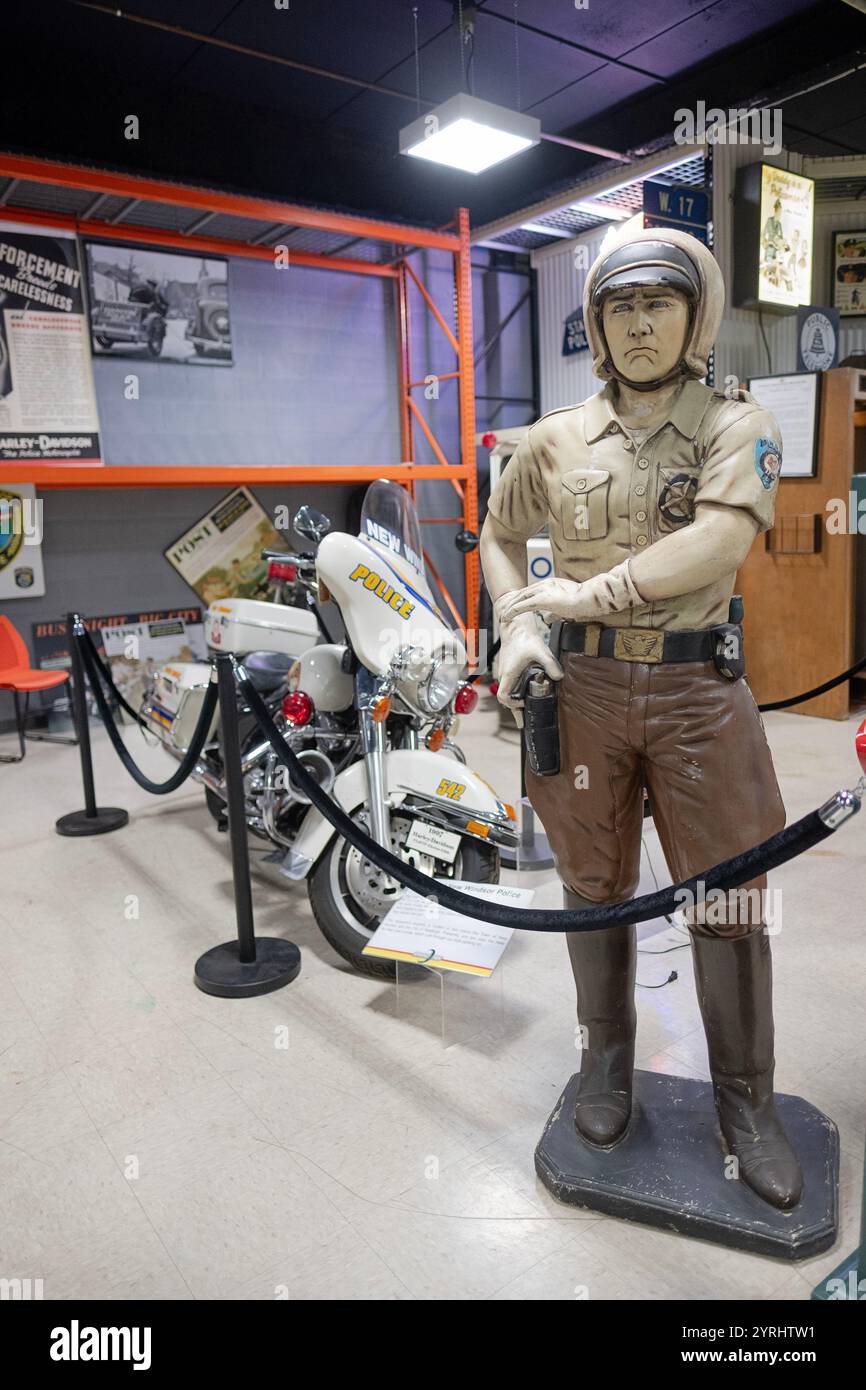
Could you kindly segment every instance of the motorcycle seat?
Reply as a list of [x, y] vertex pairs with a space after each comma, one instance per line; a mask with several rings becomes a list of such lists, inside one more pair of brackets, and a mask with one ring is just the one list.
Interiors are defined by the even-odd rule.
[[255, 689], [262, 695], [269, 695], [279, 688], [285, 681], [289, 670], [296, 659], [285, 654], [266, 651], [256, 651], [249, 654], [243, 658], [243, 664]]

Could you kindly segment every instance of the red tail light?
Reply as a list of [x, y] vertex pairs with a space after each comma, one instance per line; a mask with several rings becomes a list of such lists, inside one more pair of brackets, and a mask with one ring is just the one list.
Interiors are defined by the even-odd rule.
[[294, 582], [297, 577], [297, 567], [293, 564], [286, 562], [273, 560], [269, 563], [268, 572], [268, 578], [269, 582], [280, 581]]
[[455, 713], [461, 715], [470, 713], [476, 706], [478, 699], [478, 693], [474, 686], [470, 684], [463, 684], [457, 690], [454, 701], [454, 705]]
[[302, 691], [294, 691], [286, 695], [281, 702], [281, 710], [286, 722], [295, 727], [302, 727], [309, 723], [314, 713], [314, 704], [312, 698], [306, 693]]

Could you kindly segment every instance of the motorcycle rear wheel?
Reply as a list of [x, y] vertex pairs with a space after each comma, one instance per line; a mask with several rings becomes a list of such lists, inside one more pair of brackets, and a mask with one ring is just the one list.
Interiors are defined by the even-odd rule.
[[[333, 949], [360, 973], [378, 979], [395, 979], [397, 972], [397, 962], [364, 955], [363, 951], [388, 907], [403, 890], [382, 890], [386, 876], [340, 837], [335, 836], [308, 879], [309, 900], [318, 926]], [[453, 878], [477, 882], [495, 883], [499, 881], [500, 862], [498, 848], [465, 837], [462, 841], [453, 868]], [[413, 817], [392, 812], [392, 851], [400, 852]], [[429, 972], [425, 967], [400, 964], [400, 980], [428, 978]], [[444, 877], [449, 866], [422, 856], [428, 861], [424, 867]], [[419, 855], [412, 854], [416, 867], [422, 868]], [[366, 817], [359, 822], [366, 829]], [[382, 910], [376, 911], [378, 897]]]

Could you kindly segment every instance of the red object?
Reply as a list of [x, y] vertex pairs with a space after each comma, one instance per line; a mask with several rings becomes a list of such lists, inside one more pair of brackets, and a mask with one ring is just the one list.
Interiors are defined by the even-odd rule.
[[295, 727], [301, 727], [309, 723], [314, 713], [314, 704], [312, 698], [304, 691], [294, 691], [286, 695], [281, 702], [282, 713], [287, 722]]
[[470, 713], [476, 706], [478, 699], [478, 693], [474, 686], [470, 684], [463, 684], [458, 689], [455, 697], [454, 704], [455, 713], [461, 715]]
[[497, 441], [497, 436], [495, 432], [487, 431], [482, 436], [482, 446], [489, 449], [496, 445]]
[[499, 685], [499, 681], [491, 681], [489, 688], [490, 693], [494, 696], [498, 695]]
[[[68, 681], [68, 674], [63, 671], [42, 671], [31, 667], [28, 649], [24, 641], [10, 620], [4, 616], [0, 616], [0, 689], [12, 690], [20, 748], [20, 754], [15, 756], [0, 756], [0, 762], [17, 762], [22, 760], [26, 751], [24, 739], [30, 692], [51, 689]], [[18, 699], [21, 692], [25, 696], [23, 710]]]
[[297, 577], [297, 567], [291, 563], [273, 560], [269, 563], [268, 574], [268, 581], [283, 581], [294, 582]]
[[866, 774], [866, 719], [864, 719], [859, 728], [855, 737], [855, 748], [863, 773]]

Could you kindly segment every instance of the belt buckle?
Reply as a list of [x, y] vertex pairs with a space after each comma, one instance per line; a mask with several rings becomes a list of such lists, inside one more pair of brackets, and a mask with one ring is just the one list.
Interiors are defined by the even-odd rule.
[[613, 654], [614, 658], [627, 661], [650, 663], [661, 663], [663, 659], [664, 631], [635, 628], [617, 628], [615, 632]]

